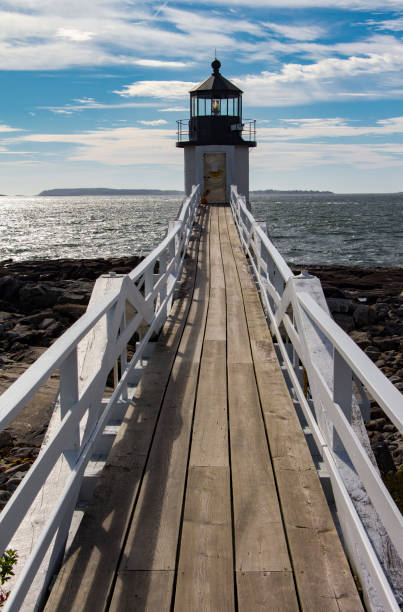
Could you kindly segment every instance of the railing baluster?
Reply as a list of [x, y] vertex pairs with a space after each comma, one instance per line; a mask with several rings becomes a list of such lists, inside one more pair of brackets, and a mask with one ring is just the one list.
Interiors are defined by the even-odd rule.
[[[75, 345], [71, 352], [60, 366], [60, 409], [61, 421], [70, 409], [71, 410], [78, 401], [79, 397], [78, 373], [77, 348]], [[65, 449], [64, 454], [69, 465], [74, 465], [79, 452], [80, 440], [79, 425], [77, 424], [74, 429], [74, 432], [71, 438], [69, 447]]]
[[[352, 411], [352, 373], [351, 369], [337, 350], [334, 348], [334, 355], [333, 359], [334, 363], [333, 390], [333, 399], [341, 408], [349, 423], [351, 423]], [[344, 446], [337, 432], [335, 427], [333, 427], [333, 449], [335, 452], [342, 451]]]

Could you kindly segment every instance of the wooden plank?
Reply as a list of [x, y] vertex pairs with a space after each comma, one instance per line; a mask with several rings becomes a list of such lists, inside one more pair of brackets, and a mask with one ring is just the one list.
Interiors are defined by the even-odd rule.
[[243, 302], [242, 291], [228, 233], [225, 211], [220, 209], [220, 235], [225, 277], [227, 302], [227, 362], [230, 437], [235, 559], [238, 605], [240, 610], [260, 609], [283, 610], [297, 610], [298, 606], [296, 593], [272, 468], [253, 366]]
[[[205, 339], [211, 341], [220, 340], [225, 342], [226, 338], [226, 312], [225, 289], [224, 287], [220, 288], [210, 287], [209, 312]], [[214, 275], [214, 270], [212, 269], [210, 274]]]
[[[182, 532], [180, 547], [174, 609], [179, 611], [234, 610], [234, 585], [231, 514], [230, 476], [229, 467], [226, 362], [225, 287], [218, 230], [218, 212], [216, 207], [212, 207], [212, 217], [210, 241], [211, 264], [210, 268], [211, 288], [206, 333], [203, 348], [194, 422]], [[213, 333], [217, 319], [221, 319], [218, 339], [214, 339]]]
[[116, 573], [121, 550], [133, 509], [160, 407], [188, 314], [194, 282], [199, 239], [191, 243], [190, 257], [185, 268], [182, 286], [183, 299], [174, 303], [171, 313], [162, 331], [151, 361], [136, 392], [135, 400], [128, 409], [124, 422], [116, 438], [107, 463], [96, 487], [92, 501], [88, 508], [47, 603], [46, 610], [75, 610], [102, 609], [107, 600]]
[[292, 572], [237, 572], [238, 610], [240, 612], [296, 612], [300, 609], [297, 600]]
[[139, 497], [120, 564], [116, 587], [112, 599], [112, 609], [119, 610], [136, 602], [151, 610], [169, 609], [172, 596], [173, 574], [175, 569], [186, 475], [188, 454], [200, 359], [208, 306], [208, 291], [207, 274], [209, 258], [207, 239], [203, 236], [198, 266], [197, 299], [193, 300], [172, 371], [164, 400]]
[[177, 581], [174, 606], [175, 612], [187, 612], [226, 611], [231, 612], [235, 609], [234, 597], [230, 495], [230, 476], [228, 467], [192, 467], [189, 472]]
[[214, 206], [210, 207], [211, 213], [210, 238], [210, 260], [211, 280], [210, 278], [211, 288], [225, 288], [224, 274], [222, 266], [221, 253], [221, 248], [219, 236], [219, 220], [218, 209]]
[[229, 462], [228, 455], [228, 440], [226, 370], [226, 342], [221, 340], [205, 340], [204, 342], [198, 389], [191, 450], [190, 461], [190, 466], [228, 466]]
[[119, 573], [115, 587], [113, 599], [109, 608], [109, 612], [131, 612], [134, 610], [144, 612], [169, 612], [171, 607], [172, 592], [174, 579], [174, 571], [126, 571]]
[[[361, 610], [362, 606], [315, 469], [279, 366], [275, 356], [269, 331], [256, 289], [248, 288], [245, 267], [239, 254], [239, 250], [235, 248], [234, 253], [242, 286], [256, 376], [273, 460], [273, 464], [295, 576], [299, 599], [303, 609], [312, 610]], [[239, 242], [232, 229], [230, 233], [231, 239], [238, 248]], [[227, 216], [229, 227], [233, 224], [232, 220]]]
[[291, 569], [280, 509], [270, 459], [253, 368], [252, 364], [228, 364], [228, 385], [232, 480], [234, 512], [235, 562], [236, 571], [290, 571]]
[[208, 268], [208, 244], [203, 249], [203, 260], [199, 268], [202, 278], [198, 283], [198, 299], [192, 301], [189, 313], [165, 395], [149, 458], [146, 467], [146, 475], [143, 481], [121, 562], [119, 572], [138, 570], [174, 570], [175, 566], [186, 475], [192, 422], [207, 312], [209, 291], [205, 272]]
[[[225, 215], [220, 229], [227, 295], [228, 388], [232, 486], [234, 521], [235, 564], [239, 609], [251, 609], [294, 610], [298, 608], [297, 599], [271, 463], [252, 360], [247, 326], [242, 298], [242, 291], [234, 258], [230, 245]], [[224, 236], [228, 236], [228, 244], [223, 241]]]
[[228, 466], [227, 403], [226, 358], [226, 318], [225, 281], [219, 241], [218, 212], [217, 207], [211, 206], [210, 240], [210, 292], [209, 305], [200, 371], [190, 459], [190, 466]]

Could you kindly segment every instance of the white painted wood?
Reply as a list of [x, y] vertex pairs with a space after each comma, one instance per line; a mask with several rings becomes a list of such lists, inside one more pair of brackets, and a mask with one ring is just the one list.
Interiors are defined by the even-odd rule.
[[[369, 403], [364, 391], [365, 387], [399, 429], [403, 431], [403, 397], [361, 350], [339, 327], [330, 316], [319, 280], [305, 274], [295, 277], [265, 233], [257, 226], [242, 197], [238, 196], [236, 188], [231, 188], [231, 206], [243, 245], [255, 274], [272, 332], [275, 336], [295, 395], [299, 402], [321, 455], [331, 477], [339, 515], [349, 555], [362, 582], [368, 607], [372, 610], [397, 610], [403, 599], [401, 577], [403, 573], [403, 525], [400, 513], [382, 482], [369, 443], [361, 413], [367, 411]], [[313, 412], [301, 386], [301, 380], [294, 368], [299, 368], [300, 359], [307, 372], [314, 408]], [[280, 331], [282, 323], [292, 344], [292, 348], [283, 341]], [[359, 389], [359, 399], [352, 392], [352, 377]], [[291, 306], [293, 311], [293, 318], [287, 312]]]
[[[199, 201], [199, 190], [197, 185], [181, 207], [179, 219], [163, 241], [143, 262], [128, 275], [105, 274], [97, 280], [86, 313], [0, 398], [0, 431], [8, 424], [54, 371], [59, 367], [61, 376], [60, 394], [38, 458], [0, 515], [0, 553], [8, 546], [18, 549], [19, 559], [13, 584], [9, 582], [12, 592], [4, 610], [34, 610], [40, 604], [41, 596], [62, 556], [84, 471], [110, 418], [118, 413], [123, 416], [124, 408], [133, 393], [132, 374], [146, 352], [149, 339], [168, 316], [176, 281], [181, 270]], [[102, 401], [107, 375], [119, 357], [121, 366], [112, 395], [107, 401]], [[126, 344], [143, 325], [142, 337], [129, 364], [126, 358]], [[161, 258], [163, 263], [158, 274], [154, 274], [155, 263]]]

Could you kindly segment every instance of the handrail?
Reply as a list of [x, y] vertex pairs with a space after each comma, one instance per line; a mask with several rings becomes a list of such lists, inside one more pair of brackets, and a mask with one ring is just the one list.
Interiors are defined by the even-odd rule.
[[[0, 555], [4, 552], [11, 539], [20, 527], [20, 523], [41, 490], [58, 461], [64, 461], [65, 476], [59, 496], [41, 533], [24, 567], [18, 569], [18, 578], [4, 609], [8, 611], [19, 610], [39, 569], [45, 552], [51, 557], [55, 569], [62, 555], [86, 466], [94, 453], [95, 445], [104, 428], [118, 407], [127, 402], [130, 379], [152, 335], [162, 327], [171, 309], [175, 287], [180, 277], [185, 255], [200, 201], [200, 186], [194, 186], [190, 195], [184, 200], [176, 220], [171, 223], [166, 237], [142, 262], [127, 275], [111, 276], [102, 286], [116, 285], [113, 290], [104, 289], [104, 295], [88, 307], [87, 312], [79, 319], [0, 397], [0, 432], [8, 425], [56, 370], [60, 370], [60, 391], [55, 410], [61, 416], [53, 429], [51, 438], [44, 444], [38, 457], [0, 515]], [[101, 354], [97, 355], [98, 363], [86, 366], [85, 357], [91, 347], [92, 338], [102, 339], [103, 347]], [[108, 373], [115, 368], [115, 389], [110, 399], [102, 400]], [[142, 336], [130, 361], [127, 355], [127, 345], [139, 330]], [[51, 566], [46, 573], [47, 580], [51, 579], [53, 571]], [[120, 364], [120, 377], [114, 365], [118, 359]], [[55, 533], [64, 533], [64, 538], [57, 537], [52, 544]], [[128, 315], [128, 304], [135, 310]], [[45, 582], [40, 588], [42, 593], [47, 586]], [[155, 274], [156, 262], [160, 268]], [[40, 601], [40, 594], [34, 605]]]
[[[403, 432], [403, 396], [330, 316], [319, 280], [306, 274], [295, 276], [258, 222], [247, 208], [245, 197], [239, 195], [236, 186], [231, 186], [231, 207], [244, 250], [248, 255], [272, 332], [275, 338], [290, 379], [294, 398], [299, 402], [331, 479], [340, 522], [349, 556], [361, 580], [366, 600], [371, 609], [398, 610], [403, 595], [397, 577], [403, 568], [403, 519], [368, 454], [369, 443], [359, 410], [359, 402], [355, 394], [353, 381], [359, 381], [360, 394], [366, 391], [380, 406], [399, 430]], [[309, 396], [303, 383], [303, 370], [308, 378]]]

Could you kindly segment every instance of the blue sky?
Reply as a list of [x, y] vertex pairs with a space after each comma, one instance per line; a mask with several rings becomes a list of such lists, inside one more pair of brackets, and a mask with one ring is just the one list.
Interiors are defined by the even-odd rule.
[[0, 0], [0, 159], [0, 194], [32, 194], [55, 187], [183, 188], [183, 151], [175, 147], [176, 120], [188, 117], [189, 89], [209, 76], [215, 48], [222, 63], [222, 73], [244, 90], [244, 118], [256, 118], [258, 147], [250, 153], [251, 188], [304, 189], [328, 189], [338, 192], [403, 192], [403, 0], [211, 0], [201, 3], [188, 0], [163, 2], [127, 0]]

